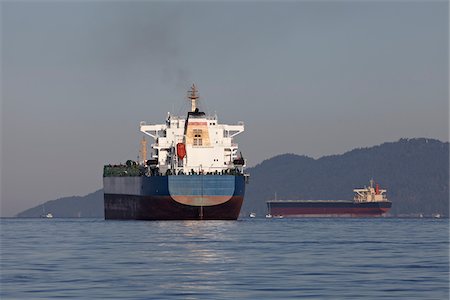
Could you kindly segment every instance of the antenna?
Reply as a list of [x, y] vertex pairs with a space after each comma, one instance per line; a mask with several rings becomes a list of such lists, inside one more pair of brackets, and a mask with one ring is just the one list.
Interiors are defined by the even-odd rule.
[[191, 111], [194, 112], [196, 110], [197, 106], [196, 100], [197, 101], [199, 97], [197, 88], [196, 88], [195, 84], [193, 84], [190, 91], [188, 91], [188, 97], [191, 101]]

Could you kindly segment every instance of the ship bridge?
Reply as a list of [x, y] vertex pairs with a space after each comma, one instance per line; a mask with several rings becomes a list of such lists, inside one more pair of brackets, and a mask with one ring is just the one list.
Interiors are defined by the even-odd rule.
[[[199, 97], [197, 89], [194, 84], [188, 94], [188, 98], [191, 102], [191, 109], [185, 118], [168, 114], [165, 124], [148, 125], [144, 122], [140, 122], [140, 131], [154, 139], [154, 143], [151, 146], [151, 160], [156, 161], [156, 166], [163, 175], [169, 171], [173, 174], [188, 174], [192, 173], [201, 174], [209, 173], [218, 174], [234, 170], [242, 172], [245, 165], [245, 161], [238, 151], [238, 144], [233, 141], [236, 136], [244, 131], [244, 123], [240, 122], [234, 125], [220, 124], [216, 115], [212, 116], [208, 116], [197, 108], [197, 101]], [[141, 158], [141, 163], [145, 163], [147, 158]]]

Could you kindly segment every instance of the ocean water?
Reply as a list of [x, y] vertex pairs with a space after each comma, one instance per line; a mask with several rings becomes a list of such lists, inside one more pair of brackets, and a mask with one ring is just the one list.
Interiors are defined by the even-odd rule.
[[56, 298], [97, 299], [320, 299], [449, 299], [449, 219], [390, 219], [386, 218], [360, 219], [256, 219], [234, 221], [188, 221], [184, 222], [110, 221], [99, 219], [1, 219], [1, 299], [51, 299]]

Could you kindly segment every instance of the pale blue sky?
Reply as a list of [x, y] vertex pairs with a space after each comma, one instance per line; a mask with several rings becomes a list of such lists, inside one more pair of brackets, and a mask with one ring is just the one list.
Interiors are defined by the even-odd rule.
[[243, 153], [252, 166], [277, 154], [289, 152], [316, 157], [342, 153], [357, 147], [367, 147], [405, 137], [429, 137], [448, 141], [448, 1], [356, 1], [218, 2], [138, 2], [80, 1], [29, 2], [3, 1], [1, 5], [2, 111], [1, 216], [11, 216], [24, 209], [58, 197], [87, 194], [102, 187], [102, 165], [136, 158], [141, 136], [137, 127], [142, 119], [150, 123], [162, 123], [168, 111], [183, 112], [186, 91], [193, 82], [198, 85], [204, 106], [212, 113], [216, 111], [222, 122], [245, 121], [247, 130], [238, 139]]

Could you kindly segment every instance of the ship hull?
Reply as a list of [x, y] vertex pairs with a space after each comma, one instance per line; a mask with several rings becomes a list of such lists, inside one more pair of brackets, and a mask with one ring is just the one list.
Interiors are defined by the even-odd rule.
[[390, 210], [392, 203], [388, 201], [378, 202], [357, 203], [352, 201], [277, 201], [268, 202], [268, 208], [270, 213], [275, 216], [296, 217], [374, 217], [381, 216]]
[[146, 220], [236, 220], [239, 216], [245, 193], [245, 183], [244, 176], [236, 175], [176, 175], [171, 176], [161, 176], [147, 177], [143, 176], [129, 177], [104, 177], [104, 197], [105, 219]]

